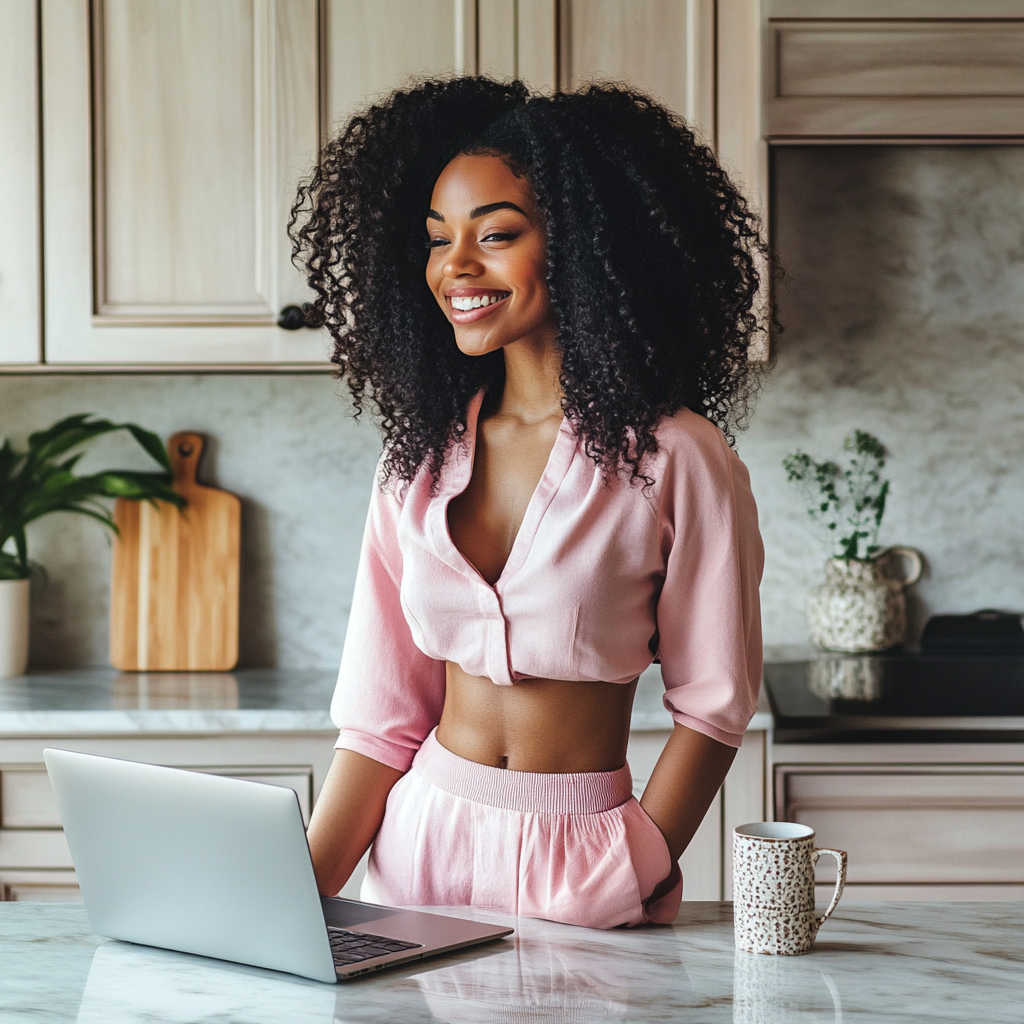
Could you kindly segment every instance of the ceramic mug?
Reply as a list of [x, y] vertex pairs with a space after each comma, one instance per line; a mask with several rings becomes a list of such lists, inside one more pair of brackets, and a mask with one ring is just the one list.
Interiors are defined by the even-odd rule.
[[[735, 827], [733, 841], [733, 893], [736, 948], [750, 952], [778, 955], [794, 955], [809, 952], [819, 928], [835, 909], [844, 888], [848, 855], [843, 851], [814, 847], [814, 830], [805, 825], [787, 822], [758, 822]], [[824, 854], [835, 857], [838, 867], [835, 888], [830, 904], [822, 917], [816, 918], [814, 896], [814, 871], [818, 858]]]

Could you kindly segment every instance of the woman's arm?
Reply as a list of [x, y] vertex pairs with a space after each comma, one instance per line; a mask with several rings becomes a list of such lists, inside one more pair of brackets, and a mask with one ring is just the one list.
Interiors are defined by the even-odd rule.
[[322, 896], [335, 896], [348, 879], [380, 828], [390, 790], [404, 773], [362, 754], [346, 749], [338, 749], [335, 755], [310, 819], [307, 835], [318, 890]]
[[736, 749], [677, 723], [657, 763], [641, 800], [641, 806], [659, 827], [666, 839], [673, 863], [678, 860], [695, 834], [723, 782], [736, 754]]

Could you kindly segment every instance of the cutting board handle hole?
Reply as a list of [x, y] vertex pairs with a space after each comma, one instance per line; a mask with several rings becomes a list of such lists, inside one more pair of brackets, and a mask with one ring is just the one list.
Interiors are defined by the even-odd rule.
[[178, 454], [185, 458], [189, 457], [193, 454], [194, 448], [190, 441], [181, 441], [178, 446]]

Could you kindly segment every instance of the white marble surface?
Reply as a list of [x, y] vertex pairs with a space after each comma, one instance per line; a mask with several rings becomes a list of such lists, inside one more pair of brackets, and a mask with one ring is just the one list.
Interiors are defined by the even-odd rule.
[[731, 904], [689, 903], [674, 927], [601, 932], [527, 919], [512, 920], [516, 935], [498, 943], [335, 986], [207, 959], [98, 939], [90, 933], [83, 908], [64, 904], [0, 904], [0, 1020], [7, 1022], [110, 1024], [145, 1022], [261, 1024], [309, 1024], [442, 1021], [457, 1024], [584, 1024], [603, 1021], [729, 1022], [755, 1024], [908, 1024], [912, 1022], [1021, 1022], [1024, 1003], [1024, 906], [1020, 903], [923, 903], [843, 904], [823, 929], [813, 952], [800, 957], [774, 959], [733, 950]]
[[[329, 709], [335, 678], [334, 671], [242, 670], [231, 673], [120, 673], [114, 670], [93, 669], [36, 673], [0, 682], [0, 736], [163, 733], [224, 733], [266, 731], [334, 731]], [[634, 703], [630, 728], [636, 732], [671, 730], [672, 722], [662, 703], [663, 686], [659, 666], [652, 666], [641, 678]], [[771, 719], [765, 701], [748, 728], [755, 731], [770, 728]]]

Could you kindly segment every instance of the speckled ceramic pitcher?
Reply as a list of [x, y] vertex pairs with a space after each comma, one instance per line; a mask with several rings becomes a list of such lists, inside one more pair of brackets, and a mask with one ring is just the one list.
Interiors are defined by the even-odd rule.
[[[845, 885], [847, 862], [847, 852], [814, 847], [815, 832], [807, 826], [788, 822], [761, 822], [738, 826], [733, 836], [733, 887], [735, 942], [737, 948], [749, 952], [777, 955], [796, 955], [810, 951], [818, 931], [835, 909]], [[815, 911], [814, 868], [822, 853], [836, 858], [838, 871], [833, 896], [823, 916], [818, 918]]]
[[[867, 561], [831, 559], [826, 563], [826, 580], [810, 592], [808, 603], [808, 618], [812, 642], [822, 649], [847, 652], [881, 651], [904, 642], [906, 627], [905, 589], [920, 579], [923, 567], [922, 555], [914, 548], [893, 546]], [[898, 568], [902, 563], [906, 571], [900, 574]]]

